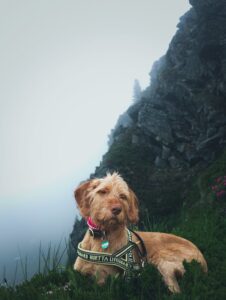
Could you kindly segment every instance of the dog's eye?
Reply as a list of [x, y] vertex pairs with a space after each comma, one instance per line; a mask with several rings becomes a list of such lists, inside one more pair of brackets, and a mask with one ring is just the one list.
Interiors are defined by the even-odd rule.
[[102, 195], [103, 195], [107, 193], [107, 190], [106, 189], [102, 189], [97, 192]]
[[128, 199], [126, 195], [124, 194], [120, 194], [119, 198], [120, 196], [120, 199], [125, 200], [127, 200]]

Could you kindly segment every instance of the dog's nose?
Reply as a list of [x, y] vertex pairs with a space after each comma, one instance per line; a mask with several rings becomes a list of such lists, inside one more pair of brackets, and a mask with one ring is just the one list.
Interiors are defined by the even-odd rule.
[[122, 208], [117, 206], [118, 207], [114, 207], [112, 208], [112, 212], [114, 215], [118, 215], [122, 210]]

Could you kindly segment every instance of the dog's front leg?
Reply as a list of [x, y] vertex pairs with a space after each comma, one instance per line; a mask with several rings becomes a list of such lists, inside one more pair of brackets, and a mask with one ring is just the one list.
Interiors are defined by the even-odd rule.
[[83, 274], [84, 275], [86, 275], [94, 277], [96, 280], [97, 284], [102, 285], [105, 283], [106, 279], [109, 274], [106, 269], [102, 266], [100, 267], [95, 264], [87, 263], [82, 260], [79, 258], [77, 258], [74, 265], [74, 270], [75, 270]]
[[78, 257], [75, 262], [74, 266], [74, 270], [78, 271], [79, 272], [84, 275], [87, 275], [94, 276], [96, 272], [94, 264], [89, 263], [85, 262]]
[[105, 272], [97, 272], [95, 277], [96, 277], [97, 284], [100, 285], [104, 285], [106, 281], [106, 277], [108, 277], [103, 273]]

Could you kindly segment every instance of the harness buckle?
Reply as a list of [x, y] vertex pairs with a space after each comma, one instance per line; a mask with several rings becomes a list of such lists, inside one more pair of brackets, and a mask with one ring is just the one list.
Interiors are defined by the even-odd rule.
[[92, 237], [94, 237], [94, 234], [93, 229], [89, 228], [89, 232]]
[[105, 233], [100, 230], [96, 229], [98, 230], [90, 228], [88, 229], [90, 234], [93, 238], [103, 238], [105, 235]]

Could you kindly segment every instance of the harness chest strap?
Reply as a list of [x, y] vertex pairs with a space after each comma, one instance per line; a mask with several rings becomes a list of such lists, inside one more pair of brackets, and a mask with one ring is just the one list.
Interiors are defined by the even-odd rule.
[[129, 242], [126, 247], [124, 247], [117, 253], [112, 254], [101, 252], [95, 252], [86, 250], [81, 248], [81, 243], [79, 243], [77, 251], [78, 256], [82, 259], [88, 261], [92, 263], [102, 264], [116, 266], [124, 270], [124, 271], [128, 269], [129, 265], [129, 264], [127, 259], [123, 259], [122, 256], [126, 254], [126, 253], [134, 248], [135, 248], [136, 244]]
[[[103, 252], [95, 252], [83, 249], [82, 249], [81, 244], [80, 242], [77, 249], [77, 253], [80, 258], [89, 262], [93, 263], [109, 265], [115, 266], [120, 268], [124, 270], [124, 272], [128, 271], [128, 270], [133, 268], [135, 269], [139, 269], [139, 267], [134, 261], [132, 251], [136, 246], [137, 249], [137, 243], [132, 242], [132, 236], [130, 231], [128, 229], [128, 237], [129, 239], [128, 244], [119, 250], [112, 254]], [[125, 258], [122, 257], [124, 256]]]

